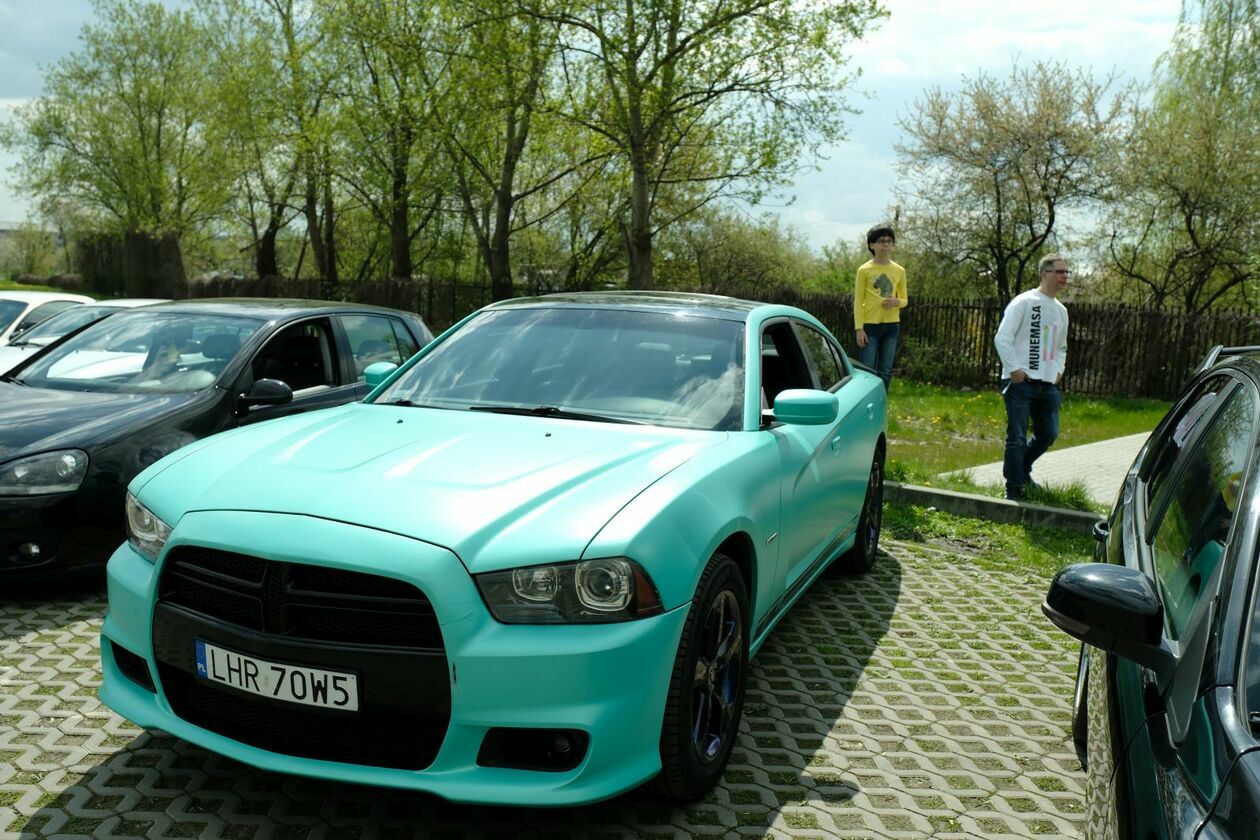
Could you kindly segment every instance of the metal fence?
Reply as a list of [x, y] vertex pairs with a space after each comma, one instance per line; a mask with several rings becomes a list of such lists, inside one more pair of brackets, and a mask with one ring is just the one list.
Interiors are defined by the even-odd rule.
[[[1214, 312], [1197, 316], [1178, 311], [1068, 302], [1070, 320], [1068, 362], [1063, 384], [1066, 390], [1093, 396], [1174, 398], [1208, 350], [1215, 345], [1260, 345], [1260, 314], [1236, 312]], [[902, 315], [902, 337], [894, 375], [948, 386], [980, 388], [996, 386], [1001, 370], [992, 341], [1003, 311], [997, 300], [965, 301], [913, 297]], [[421, 279], [379, 281], [356, 285], [346, 295], [346, 299], [418, 311], [436, 333], [490, 301], [490, 285]], [[851, 294], [805, 294], [786, 288], [752, 295], [768, 302], [797, 305], [818, 317], [841, 341], [849, 355], [855, 355]], [[196, 296], [322, 297], [319, 280], [220, 279], [189, 289]], [[545, 294], [555, 289], [517, 286], [519, 295]]]

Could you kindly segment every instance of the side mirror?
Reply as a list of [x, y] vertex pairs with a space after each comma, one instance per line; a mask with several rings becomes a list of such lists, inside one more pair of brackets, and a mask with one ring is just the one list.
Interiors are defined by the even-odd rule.
[[364, 379], [367, 385], [374, 388], [379, 385], [393, 373], [400, 366], [396, 363], [380, 361], [369, 364], [364, 370]]
[[1162, 691], [1175, 671], [1176, 657], [1163, 635], [1163, 608], [1151, 580], [1139, 570], [1107, 563], [1082, 563], [1069, 566], [1055, 575], [1041, 610], [1055, 625], [1077, 639], [1105, 651], [1124, 657], [1154, 671]]
[[239, 403], [246, 408], [256, 406], [279, 405], [291, 402], [293, 398], [293, 391], [288, 384], [280, 380], [264, 378], [255, 381], [251, 386], [248, 392], [239, 396]]
[[799, 425], [824, 425], [836, 421], [839, 409], [838, 399], [835, 394], [825, 391], [806, 389], [789, 389], [781, 392], [774, 400], [773, 413], [775, 419], [786, 424]]

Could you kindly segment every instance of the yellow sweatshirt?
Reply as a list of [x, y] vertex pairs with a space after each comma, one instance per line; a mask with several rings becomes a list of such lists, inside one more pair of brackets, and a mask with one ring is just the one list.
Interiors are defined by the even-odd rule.
[[[894, 261], [880, 266], [872, 260], [865, 263], [857, 270], [854, 294], [854, 316], [855, 330], [861, 330], [864, 324], [899, 322], [901, 308], [908, 304], [905, 269]], [[895, 297], [899, 303], [897, 307], [884, 308], [881, 304], [882, 298]]]

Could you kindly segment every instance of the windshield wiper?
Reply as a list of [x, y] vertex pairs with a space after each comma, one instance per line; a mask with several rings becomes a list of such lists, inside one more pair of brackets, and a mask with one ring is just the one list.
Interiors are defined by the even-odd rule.
[[508, 405], [498, 406], [470, 406], [468, 410], [475, 411], [516, 415], [550, 417], [561, 419], [566, 419], [625, 424], [643, 425], [640, 422], [623, 418], [565, 410], [557, 406], [545, 405], [531, 407], [525, 406], [512, 406]]
[[5, 375], [0, 375], [0, 381], [11, 383], [24, 386], [27, 384], [24, 381], [15, 376]]

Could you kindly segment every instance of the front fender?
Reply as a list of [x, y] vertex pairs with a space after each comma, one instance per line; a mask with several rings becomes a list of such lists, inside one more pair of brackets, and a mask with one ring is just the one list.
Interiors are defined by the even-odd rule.
[[780, 527], [780, 488], [778, 459], [772, 439], [757, 433], [732, 433], [729, 444], [699, 455], [648, 488], [619, 511], [590, 541], [582, 557], [628, 556], [641, 564], [655, 583], [667, 611], [691, 600], [708, 559], [729, 537], [746, 534], [753, 547], [751, 567], [750, 596], [753, 624], [760, 620], [763, 609], [774, 602], [779, 541], [773, 539]]

